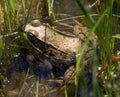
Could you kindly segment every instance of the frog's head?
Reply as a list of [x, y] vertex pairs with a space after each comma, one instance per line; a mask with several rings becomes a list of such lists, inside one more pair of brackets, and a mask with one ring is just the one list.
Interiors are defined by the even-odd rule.
[[45, 35], [45, 26], [43, 24], [42, 26], [39, 20], [34, 20], [32, 21], [25, 26], [25, 31], [28, 35], [33, 36], [34, 36], [39, 39], [42, 40], [44, 39]]

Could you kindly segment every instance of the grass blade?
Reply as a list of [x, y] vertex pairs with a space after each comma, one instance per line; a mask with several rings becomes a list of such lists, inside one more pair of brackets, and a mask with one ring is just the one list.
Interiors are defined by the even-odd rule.
[[[78, 84], [78, 78], [80, 65], [82, 58], [83, 55], [85, 50], [86, 49], [90, 39], [92, 35], [96, 30], [102, 20], [105, 16], [107, 11], [109, 10], [107, 9], [106, 9], [101, 16], [92, 29], [87, 38], [84, 44], [83, 45], [83, 46], [80, 52], [80, 55], [76, 58], [77, 60], [75, 74], [76, 72], [75, 79], [75, 85], [77, 88]], [[80, 68], [82, 69], [85, 67], [83, 66]], [[75, 90], [77, 91], [77, 89]], [[76, 92], [76, 93], [77, 93], [78, 92]]]
[[89, 25], [92, 27], [93, 27], [95, 23], [93, 19], [90, 15], [85, 9], [81, 3], [80, 0], [76, 0], [77, 3], [80, 8], [85, 16]]

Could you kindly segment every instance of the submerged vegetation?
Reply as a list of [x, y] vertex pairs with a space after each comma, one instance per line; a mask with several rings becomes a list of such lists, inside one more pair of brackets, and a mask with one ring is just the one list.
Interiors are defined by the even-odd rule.
[[[0, 96], [2, 97], [6, 96], [7, 97], [13, 97], [9, 95], [14, 95], [15, 90], [11, 92], [12, 89], [7, 88], [15, 88], [11, 86], [7, 85], [10, 77], [12, 84], [16, 81], [20, 82], [16, 84], [19, 91], [16, 97], [20, 97], [24, 94], [24, 97], [47, 97], [45, 96], [47, 93], [48, 97], [52, 97], [52, 95], [49, 95], [48, 91], [52, 93], [58, 95], [55, 97], [114, 97], [120, 97], [120, 58], [119, 54], [120, 46], [119, 47], [120, 36], [119, 32], [120, 26], [119, 21], [120, 15], [119, 17], [120, 0], [108, 0], [104, 1], [100, 0], [96, 0], [95, 2], [87, 2], [86, 4], [84, 0], [75, 0], [71, 1], [67, 0], [60, 1], [62, 0], [1, 0], [0, 3], [0, 63]], [[65, 29], [66, 25], [72, 28], [70, 24], [74, 22], [71, 20], [76, 20], [89, 28], [89, 33], [86, 38], [82, 46], [80, 52], [76, 47], [76, 60], [74, 74], [74, 80], [72, 84], [62, 83], [60, 91], [58, 91], [58, 88], [52, 91], [50, 85], [52, 84], [48, 81], [42, 81], [41, 80], [42, 84], [38, 83], [41, 81], [38, 77], [32, 77], [35, 76], [33, 72], [34, 67], [31, 61], [28, 63], [30, 64], [29, 69], [30, 75], [27, 71], [23, 73], [11, 75], [11, 71], [10, 70], [13, 64], [15, 64], [15, 58], [19, 56], [22, 57], [27, 57], [26, 53], [31, 52], [39, 52], [40, 56], [42, 56], [42, 50], [36, 47], [29, 39], [27, 35], [24, 31], [26, 24], [34, 19], [40, 20], [44, 23], [48, 23], [52, 26], [56, 27], [57, 25], [60, 30], [64, 30], [69, 31], [69, 29]], [[92, 45], [93, 52], [89, 59], [89, 66], [87, 67], [83, 64], [84, 58], [89, 52], [85, 51], [88, 49], [89, 45]], [[72, 7], [69, 6], [67, 9], [67, 11], [63, 7], [64, 5], [68, 6], [68, 2], [74, 2], [76, 7], [75, 8], [75, 13], [73, 12]], [[96, 45], [93, 45], [90, 40], [91, 40], [94, 33], [97, 37]], [[21, 51], [21, 48], [27, 48], [24, 49], [25, 53]], [[38, 64], [39, 62], [35, 60], [34, 65]], [[50, 73], [49, 77], [53, 76], [52, 72], [48, 72]], [[58, 26], [61, 23], [63, 28]], [[71, 10], [73, 14], [70, 14], [69, 10]], [[43, 83], [46, 84], [48, 85], [44, 86], [43, 87]], [[30, 91], [32, 96], [28, 95]], [[37, 86], [41, 84], [41, 88]], [[50, 62], [44, 61], [48, 64]], [[63, 1], [65, 4], [62, 6]], [[22, 78], [18, 78], [19, 75]], [[28, 89], [25, 92], [24, 89]], [[45, 94], [43, 90], [47, 92]], [[63, 77], [63, 75], [65, 74], [61, 73]], [[36, 70], [36, 74], [38, 74]], [[65, 13], [62, 12], [66, 11]], [[61, 12], [61, 14], [58, 13]], [[60, 83], [62, 82], [57, 82]]]

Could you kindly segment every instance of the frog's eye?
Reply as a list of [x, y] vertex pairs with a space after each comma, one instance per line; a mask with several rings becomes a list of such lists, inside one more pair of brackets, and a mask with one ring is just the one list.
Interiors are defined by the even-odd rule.
[[31, 26], [36, 27], [40, 26], [41, 24], [39, 20], [35, 20], [31, 21], [30, 25], [31, 23]]
[[28, 32], [26, 33], [30, 36], [33, 36], [38, 37], [39, 36], [37, 31], [31, 30]]

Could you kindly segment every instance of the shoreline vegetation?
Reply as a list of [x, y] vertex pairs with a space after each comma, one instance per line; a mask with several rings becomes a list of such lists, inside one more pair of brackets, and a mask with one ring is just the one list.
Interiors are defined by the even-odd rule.
[[[23, 96], [24, 97], [69, 97], [119, 97], [120, 95], [120, 45], [120, 32], [119, 34], [120, 26], [120, 13], [119, 15], [120, 1], [118, 0], [108, 0], [104, 1], [100, 0], [96, 0], [94, 2], [87, 0], [86, 1], [82, 0], [74, 0], [72, 1], [66, 0], [9, 0], [1, 0], [0, 3], [0, 63], [0, 97], [12, 97], [13, 95], [19, 97]], [[48, 51], [45, 46], [40, 49], [36, 46], [38, 42], [33, 37], [29, 38], [24, 29], [27, 24], [34, 19], [40, 20], [44, 25], [49, 24], [53, 29], [56, 28], [65, 33], [65, 31], [70, 32], [68, 33], [73, 33], [74, 28], [75, 24], [74, 20], [80, 23], [84, 26], [89, 29], [88, 35], [85, 35], [85, 39], [82, 45], [80, 52], [76, 48], [76, 61], [74, 65], [70, 67], [69, 64], [65, 67], [61, 64], [56, 63], [62, 61], [56, 60], [58, 61], [52, 60], [52, 55], [47, 55], [43, 57], [44, 50]], [[17, 57], [19, 62], [20, 60], [20, 64], [25, 64], [20, 67], [21, 71], [26, 69], [29, 63], [29, 72], [27, 71], [20, 73], [16, 72], [16, 73], [11, 70], [13, 63], [14, 65]], [[91, 44], [93, 48], [92, 55], [88, 59], [90, 64], [84, 65], [86, 56], [90, 53], [88, 49]], [[92, 35], [94, 34], [98, 37], [95, 45], [90, 42], [93, 42]], [[53, 68], [51, 62], [58, 65], [55, 66], [56, 70], [56, 75], [51, 71]], [[64, 80], [65, 75], [70, 76], [70, 80], [68, 76], [66, 78], [70, 83], [72, 77], [72, 84], [68, 83]], [[42, 77], [46, 76], [49, 78], [43, 79], [37, 76], [39, 70]], [[38, 65], [40, 60], [42, 64], [48, 64], [46, 65]], [[19, 70], [15, 67], [15, 71]], [[45, 70], [46, 74], [42, 74]], [[30, 39], [34, 40], [31, 43]], [[37, 67], [42, 68], [44, 69], [38, 69]], [[25, 59], [28, 57], [29, 61]], [[58, 76], [59, 75], [59, 79], [56, 79]], [[52, 79], [47, 80], [51, 77]], [[23, 52], [23, 48], [25, 48]], [[33, 57], [36, 56], [36, 58]]]

